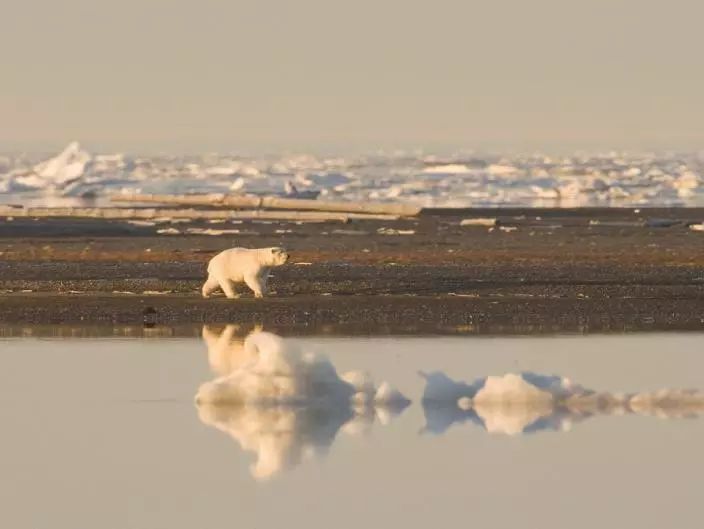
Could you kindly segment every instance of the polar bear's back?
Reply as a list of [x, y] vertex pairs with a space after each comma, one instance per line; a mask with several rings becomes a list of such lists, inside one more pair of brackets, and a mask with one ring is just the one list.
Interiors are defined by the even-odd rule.
[[234, 274], [238, 275], [245, 272], [258, 269], [261, 265], [259, 261], [259, 252], [255, 249], [248, 249], [239, 247], [224, 250], [213, 257], [210, 261], [207, 269], [210, 274], [223, 274], [230, 275]]

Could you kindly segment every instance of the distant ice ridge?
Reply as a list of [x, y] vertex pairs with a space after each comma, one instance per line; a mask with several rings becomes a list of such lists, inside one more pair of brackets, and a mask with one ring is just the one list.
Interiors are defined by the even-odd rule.
[[479, 425], [491, 433], [510, 435], [524, 434], [542, 431], [568, 431], [574, 423], [599, 415], [622, 415], [629, 414], [650, 415], [663, 418], [692, 416], [704, 413], [704, 393], [693, 390], [676, 390], [664, 389], [660, 391], [630, 394], [599, 392], [585, 388], [564, 377], [531, 373], [510, 373], [500, 376], [490, 376], [479, 379], [470, 384], [454, 381], [442, 372], [420, 373], [427, 380], [422, 402], [426, 419], [425, 431], [437, 434], [445, 432], [451, 425], [468, 421]]
[[609, 153], [589, 156], [576, 155], [556, 158], [542, 155], [520, 156], [479, 155], [472, 153], [459, 153], [449, 156], [397, 152], [347, 157], [324, 157], [302, 154], [251, 157], [223, 154], [206, 154], [198, 156], [132, 156], [121, 154], [93, 154], [74, 141], [58, 154], [39, 158], [18, 154], [0, 155], [0, 201], [59, 205], [61, 199], [89, 198], [99, 205], [106, 204], [110, 194], [121, 191], [155, 193], [196, 193], [200, 192], [274, 194], [293, 197], [350, 200], [402, 201], [427, 206], [551, 206], [560, 207], [593, 206], [704, 205], [703, 179], [704, 157], [695, 153], [654, 155]]
[[[16, 168], [6, 174], [4, 181], [7, 192], [13, 192], [21, 196], [24, 191], [40, 191], [47, 195], [72, 196], [89, 196], [101, 194], [108, 190], [113, 183], [120, 182], [134, 169], [134, 164], [122, 154], [94, 155], [83, 149], [78, 142], [72, 142], [65, 149], [55, 156], [28, 167]], [[136, 179], [140, 176], [136, 174], [132, 177]]]
[[294, 344], [274, 334], [255, 329], [244, 337], [238, 336], [239, 327], [229, 324], [220, 334], [207, 327], [203, 327], [203, 336], [208, 348], [208, 359], [213, 371], [222, 375], [213, 381], [203, 384], [196, 395], [199, 416], [202, 422], [228, 434], [245, 450], [255, 453], [256, 459], [250, 470], [256, 479], [267, 479], [296, 466], [306, 459], [327, 452], [339, 431], [354, 435], [369, 431], [375, 423], [387, 424], [410, 403], [407, 399], [387, 383], [376, 386], [368, 372], [352, 371], [340, 376], [327, 358], [303, 352]]
[[54, 157], [37, 164], [30, 168], [25, 169], [21, 168], [15, 169], [7, 173], [5, 181], [8, 190], [20, 191], [41, 189], [47, 191], [52, 191], [64, 188], [83, 177], [92, 161], [92, 156], [81, 148], [78, 143], [72, 142], [63, 151]]
[[51, 186], [62, 187], [71, 183], [84, 176], [89, 165], [92, 161], [93, 157], [87, 152], [83, 150], [77, 142], [72, 142], [61, 153], [56, 156], [38, 164], [34, 167], [35, 187]]

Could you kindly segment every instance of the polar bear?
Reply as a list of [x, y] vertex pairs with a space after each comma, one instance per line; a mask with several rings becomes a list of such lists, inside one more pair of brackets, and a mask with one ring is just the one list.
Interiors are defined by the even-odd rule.
[[289, 255], [285, 250], [279, 247], [255, 249], [235, 248], [225, 250], [213, 257], [208, 264], [208, 277], [202, 288], [202, 295], [207, 298], [210, 294], [221, 287], [227, 298], [237, 298], [232, 282], [244, 282], [253, 291], [256, 298], [261, 298], [265, 296], [270, 267], [282, 266], [288, 261]]

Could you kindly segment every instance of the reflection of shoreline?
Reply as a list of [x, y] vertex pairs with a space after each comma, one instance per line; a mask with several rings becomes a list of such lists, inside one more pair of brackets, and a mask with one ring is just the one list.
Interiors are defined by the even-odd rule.
[[231, 436], [243, 450], [256, 454], [256, 461], [250, 469], [255, 479], [266, 479], [296, 466], [306, 459], [326, 453], [340, 431], [353, 435], [368, 432], [376, 423], [387, 424], [407, 407], [409, 401], [386, 383], [376, 386], [367, 372], [355, 371], [338, 376], [333, 364], [325, 357], [304, 352], [287, 340], [256, 327], [244, 336], [237, 336], [238, 327], [229, 324], [219, 335], [204, 326], [203, 337], [208, 349], [208, 359], [212, 369], [219, 377], [202, 385], [196, 396], [199, 418], [204, 424], [215, 427]]
[[452, 425], [467, 422], [473, 423], [483, 428], [488, 432], [509, 435], [526, 434], [544, 431], [568, 432], [573, 424], [600, 415], [644, 415], [666, 418], [692, 417], [704, 413], [704, 393], [693, 390], [664, 390], [649, 393], [619, 394], [593, 391], [574, 384], [566, 378], [525, 373], [486, 377], [469, 384], [454, 381], [442, 373], [423, 374], [427, 382], [422, 402], [426, 423], [424, 431], [439, 435], [445, 433]]
[[[514, 310], [507, 300], [481, 308], [484, 313], [494, 312], [490, 321], [472, 323], [456, 321], [442, 311], [452, 304], [452, 314], [465, 313], [473, 308], [462, 305], [462, 300], [477, 300], [471, 296], [441, 295], [431, 300], [424, 298], [423, 303], [430, 312], [430, 321], [421, 321], [414, 316], [413, 297], [384, 298], [384, 308], [404, 321], [389, 321], [368, 317], [370, 311], [379, 310], [379, 301], [353, 299], [345, 305], [342, 301], [345, 297], [328, 296], [323, 303], [330, 306], [315, 305], [306, 310], [282, 300], [284, 316], [271, 322], [272, 327], [288, 336], [338, 337], [401, 336], [521, 336], [530, 335], [539, 336], [599, 334], [603, 337], [615, 337], [630, 332], [657, 334], [662, 331], [702, 331], [704, 323], [700, 321], [681, 321], [688, 313], [681, 300], [664, 307], [656, 314], [633, 321], [623, 321], [623, 314], [612, 315], [605, 323], [602, 313], [581, 315], [577, 321], [566, 321], [546, 311], [535, 316], [536, 323], [523, 323], [505, 320]], [[192, 321], [198, 313], [198, 320], [220, 318], [219, 307], [199, 298], [189, 299], [178, 295], [106, 294], [100, 297], [100, 307], [92, 302], [93, 296], [86, 294], [57, 295], [51, 300], [32, 294], [6, 292], [4, 311], [0, 310], [4, 324], [0, 331], [0, 338], [135, 338], [199, 338], [202, 334], [202, 323]], [[105, 324], [104, 321], [132, 321], [157, 297], [155, 326]], [[45, 322], [27, 325], [17, 319], [19, 314], [26, 314], [31, 313], [32, 321]], [[319, 322], [332, 312], [343, 315], [339, 321]], [[65, 323], [51, 310], [47, 310], [46, 304], [58, 311], [71, 310], [75, 312], [60, 312], [68, 318]], [[634, 307], [638, 314], [652, 314], [652, 306]], [[661, 316], [668, 311], [677, 310], [678, 320]], [[232, 314], [232, 318], [252, 316], [248, 313]], [[309, 320], [299, 320], [302, 311]], [[264, 318], [268, 315], [262, 310], [258, 317]], [[634, 303], [642, 301], [628, 299]]]

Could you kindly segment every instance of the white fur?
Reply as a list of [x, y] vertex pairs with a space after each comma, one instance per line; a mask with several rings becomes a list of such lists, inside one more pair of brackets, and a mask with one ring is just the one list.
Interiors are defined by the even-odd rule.
[[223, 251], [212, 258], [208, 265], [208, 277], [202, 288], [202, 297], [207, 297], [220, 287], [228, 298], [233, 298], [237, 297], [232, 284], [244, 282], [253, 292], [256, 298], [263, 298], [267, 291], [267, 282], [270, 268], [285, 264], [289, 256], [283, 249], [276, 247], [256, 249], [234, 248]]

